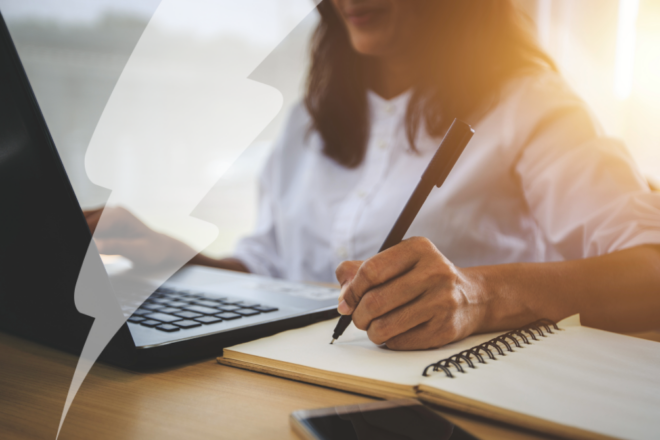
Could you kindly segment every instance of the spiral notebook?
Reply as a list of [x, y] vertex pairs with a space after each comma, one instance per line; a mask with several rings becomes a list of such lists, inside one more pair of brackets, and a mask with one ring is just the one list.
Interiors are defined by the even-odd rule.
[[473, 336], [436, 350], [399, 352], [376, 346], [368, 340], [366, 333], [351, 326], [333, 346], [327, 343], [337, 321], [331, 320], [225, 349], [218, 361], [223, 364], [382, 398], [415, 397], [433, 403], [524, 427], [570, 438], [589, 439], [613, 438], [644, 439], [658, 438], [660, 431], [660, 343], [625, 336], [580, 326], [578, 321], [563, 321], [556, 326], [549, 322], [541, 322], [509, 332]]

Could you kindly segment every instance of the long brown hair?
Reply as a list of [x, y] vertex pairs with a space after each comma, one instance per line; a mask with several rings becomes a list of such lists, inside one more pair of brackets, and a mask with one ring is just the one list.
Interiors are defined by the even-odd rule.
[[[468, 119], [479, 109], [488, 108], [496, 103], [502, 86], [512, 77], [530, 69], [557, 69], [553, 61], [538, 45], [533, 36], [529, 19], [509, 0], [424, 0], [428, 9], [416, 67], [422, 74], [415, 86], [407, 108], [405, 120], [407, 138], [414, 150], [414, 140], [422, 122], [429, 135], [441, 137], [455, 117], [474, 123]], [[320, 134], [324, 142], [323, 153], [346, 167], [356, 167], [363, 161], [369, 134], [369, 118], [367, 102], [367, 57], [354, 51], [344, 24], [329, 0], [324, 0], [317, 6], [321, 19], [312, 40], [311, 66], [308, 78], [305, 103], [312, 120], [312, 128]]]

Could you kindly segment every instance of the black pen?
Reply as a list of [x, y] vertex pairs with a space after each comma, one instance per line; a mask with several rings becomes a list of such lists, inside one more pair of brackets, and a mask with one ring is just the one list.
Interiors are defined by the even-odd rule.
[[[403, 238], [434, 186], [440, 187], [444, 182], [473, 135], [474, 131], [469, 125], [455, 118], [444, 138], [423, 174], [415, 189], [378, 252], [381, 252], [401, 242]], [[352, 321], [351, 315], [342, 315], [334, 331], [331, 344], [342, 335]]]

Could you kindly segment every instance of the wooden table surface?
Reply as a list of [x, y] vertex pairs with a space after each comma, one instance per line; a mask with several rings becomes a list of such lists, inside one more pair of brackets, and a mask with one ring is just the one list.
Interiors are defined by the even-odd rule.
[[[297, 439], [290, 428], [288, 418], [293, 410], [352, 404], [374, 400], [367, 397], [220, 365], [213, 358], [168, 369], [145, 373], [132, 371], [97, 363], [90, 372], [73, 403], [60, 435], [60, 439], [254, 439]], [[77, 360], [74, 356], [0, 332], [0, 439], [54, 439], [68, 388]], [[441, 411], [450, 420], [483, 439], [536, 439], [545, 437], [506, 426]]]

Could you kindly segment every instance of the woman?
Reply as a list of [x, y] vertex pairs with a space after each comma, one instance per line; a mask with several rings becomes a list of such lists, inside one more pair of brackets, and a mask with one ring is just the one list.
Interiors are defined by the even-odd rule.
[[[314, 38], [311, 69], [304, 106], [295, 107], [262, 176], [260, 210], [256, 231], [239, 243], [233, 259], [214, 260], [200, 255], [192, 262], [296, 280], [332, 282], [334, 271], [342, 287], [338, 312], [352, 315], [356, 327], [367, 331], [371, 341], [396, 349], [421, 349], [441, 346], [474, 333], [513, 328], [543, 317], [558, 320], [579, 312], [585, 325], [618, 331], [633, 331], [660, 326], [660, 196], [651, 192], [620, 143], [604, 138], [585, 106], [562, 81], [551, 59], [535, 44], [511, 1], [367, 0], [327, 0], [319, 6], [322, 19]], [[477, 132], [441, 190], [432, 192], [404, 242], [374, 256], [454, 116], [471, 124]], [[184, 245], [161, 236], [158, 241], [166, 254]], [[114, 252], [112, 241], [100, 242], [102, 252]]]

